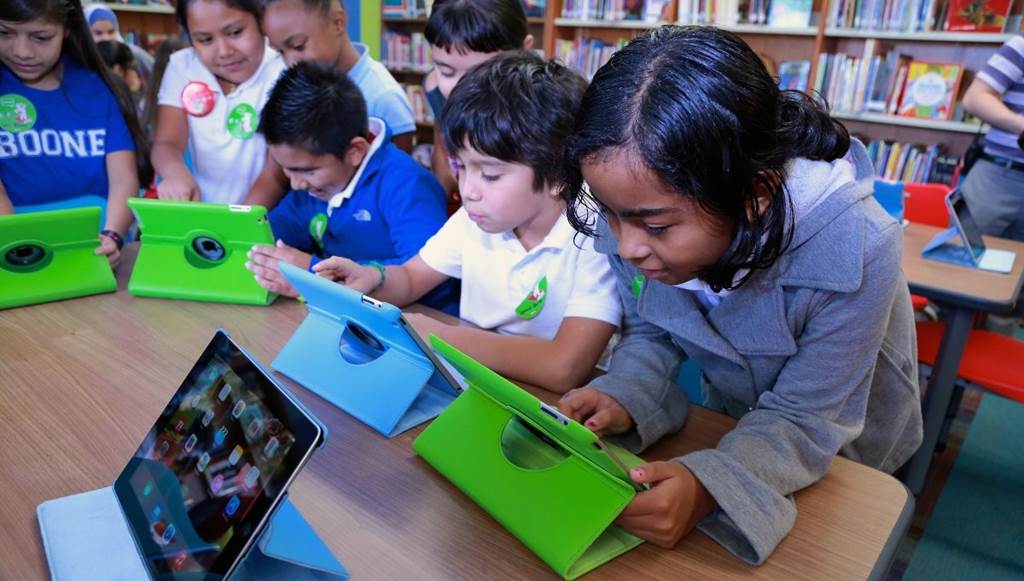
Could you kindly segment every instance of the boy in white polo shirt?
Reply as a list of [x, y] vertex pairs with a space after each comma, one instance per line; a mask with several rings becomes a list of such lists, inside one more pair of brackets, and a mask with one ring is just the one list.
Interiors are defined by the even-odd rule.
[[435, 334], [505, 376], [562, 393], [585, 383], [621, 319], [621, 306], [607, 259], [593, 250], [593, 240], [574, 233], [565, 216], [565, 205], [559, 194], [565, 182], [561, 160], [586, 83], [576, 73], [527, 51], [500, 55], [477, 68], [458, 83], [445, 106], [444, 141], [454, 154], [463, 206], [414, 258], [399, 266], [367, 267], [337, 256], [316, 264], [316, 273], [398, 306], [408, 305], [451, 277], [463, 280], [459, 316], [479, 327], [451, 326], [423, 316], [407, 315], [421, 334]]

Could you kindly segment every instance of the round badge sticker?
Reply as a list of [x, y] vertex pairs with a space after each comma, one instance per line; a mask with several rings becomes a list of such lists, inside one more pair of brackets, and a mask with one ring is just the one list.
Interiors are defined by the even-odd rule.
[[249, 139], [255, 134], [258, 121], [256, 111], [254, 107], [247, 103], [243, 103], [234, 107], [229, 114], [227, 121], [227, 131], [234, 137], [238, 139]]
[[182, 93], [181, 98], [183, 107], [187, 114], [197, 117], [203, 117], [209, 114], [213, 110], [215, 103], [215, 94], [206, 83], [199, 81], [194, 81], [187, 84]]
[[309, 232], [313, 238], [317, 246], [323, 251], [323, 238], [327, 228], [328, 222], [328, 218], [326, 214], [321, 212], [314, 215], [309, 224]]
[[37, 121], [37, 112], [31, 101], [18, 94], [5, 94], [0, 97], [0, 129], [15, 133], [31, 129]]
[[635, 297], [633, 298], [639, 299], [645, 282], [645, 277], [642, 275], [638, 275], [632, 279], [631, 284], [631, 294]]

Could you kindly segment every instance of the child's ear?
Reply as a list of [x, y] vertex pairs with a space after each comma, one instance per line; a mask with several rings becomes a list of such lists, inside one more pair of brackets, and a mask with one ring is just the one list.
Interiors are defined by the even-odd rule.
[[330, 17], [331, 21], [336, 33], [341, 34], [347, 34], [347, 12], [339, 6], [335, 6], [332, 10]]
[[524, 39], [522, 48], [525, 50], [529, 50], [532, 49], [535, 43], [535, 38], [532, 34], [528, 34]]
[[[763, 215], [772, 202], [773, 193], [768, 185], [778, 180], [770, 174], [762, 174], [754, 179], [753, 183], [753, 187], [755, 194], [755, 200], [756, 208], [752, 207], [748, 208], [748, 218], [752, 220], [754, 210], [759, 215]], [[777, 195], [783, 195], [780, 188]]]
[[345, 154], [345, 163], [354, 168], [358, 168], [362, 163], [369, 149], [370, 145], [366, 138], [360, 137], [355, 137], [352, 140]]

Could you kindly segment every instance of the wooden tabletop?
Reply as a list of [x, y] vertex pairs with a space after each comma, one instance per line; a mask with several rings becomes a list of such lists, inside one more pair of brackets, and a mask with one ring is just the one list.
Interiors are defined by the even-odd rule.
[[[306, 314], [300, 302], [284, 299], [267, 308], [138, 298], [126, 293], [126, 267], [119, 275], [119, 293], [0, 311], [0, 467], [0, 579], [43, 579], [47, 571], [34, 508], [46, 500], [111, 484], [219, 326], [228, 330], [234, 339], [264, 362], [270, 362]], [[547, 566], [412, 451], [411, 444], [419, 429], [388, 440], [309, 392], [282, 378], [329, 428], [329, 439], [292, 486], [292, 500], [356, 579], [557, 578]], [[672, 551], [645, 544], [591, 574], [587, 579], [774, 578], [799, 579], [863, 579], [870, 575], [896, 524], [907, 518], [908, 498], [905, 487], [889, 476], [844, 459], [837, 459], [823, 480], [796, 495], [799, 514], [795, 528], [763, 567], [748, 567], [701, 533], [693, 533]], [[682, 434], [665, 439], [643, 456], [659, 460], [712, 445], [736, 423], [729, 418], [694, 406]]]
[[911, 223], [904, 230], [903, 269], [912, 293], [919, 294], [940, 302], [995, 313], [1006, 313], [1012, 310], [1020, 294], [1024, 277], [1024, 243], [1005, 239], [983, 236], [986, 245], [991, 248], [1014, 251], [1017, 255], [1011, 273], [1003, 274], [950, 264], [923, 258], [921, 253], [926, 244], [943, 229], [930, 226]]

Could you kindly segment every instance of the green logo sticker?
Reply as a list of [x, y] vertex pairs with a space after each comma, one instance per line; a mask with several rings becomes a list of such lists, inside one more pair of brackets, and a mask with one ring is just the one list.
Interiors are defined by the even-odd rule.
[[645, 282], [645, 279], [643, 275], [638, 275], [632, 279], [631, 284], [631, 292], [635, 299], [639, 299], [641, 293]]
[[32, 102], [18, 94], [5, 94], [0, 97], [0, 129], [15, 133], [31, 129], [37, 121], [37, 112]]
[[323, 244], [323, 238], [327, 230], [328, 218], [326, 214], [322, 213], [319, 213], [312, 217], [309, 223], [309, 232], [318, 247], [322, 251], [324, 247]]
[[522, 319], [530, 320], [536, 317], [542, 310], [546, 301], [547, 293], [547, 279], [544, 275], [538, 282], [528, 296], [520, 303], [515, 312]]
[[234, 138], [245, 140], [250, 138], [255, 134], [258, 122], [258, 118], [255, 108], [251, 105], [247, 103], [243, 103], [234, 107], [229, 114], [227, 121], [227, 130]]

